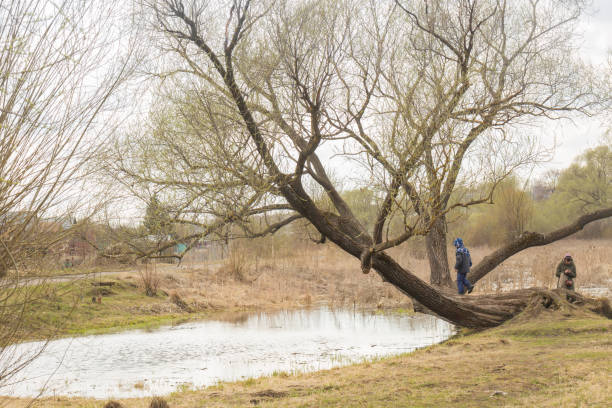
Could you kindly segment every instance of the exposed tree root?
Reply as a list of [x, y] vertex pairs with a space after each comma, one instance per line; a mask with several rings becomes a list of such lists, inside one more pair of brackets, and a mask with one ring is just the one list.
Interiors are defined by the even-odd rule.
[[[458, 324], [465, 327], [480, 328], [496, 326], [509, 320], [518, 321], [526, 321], [536, 317], [545, 311], [555, 311], [568, 316], [578, 316], [593, 313], [612, 319], [612, 308], [608, 299], [604, 298], [591, 298], [576, 292], [560, 289], [532, 288], [491, 295], [469, 296], [463, 296], [452, 294], [447, 290], [443, 290], [445, 296], [451, 297], [459, 307], [470, 311], [479, 317], [481, 321], [474, 324]], [[430, 311], [418, 302], [414, 301], [416, 311], [429, 313], [444, 318]]]

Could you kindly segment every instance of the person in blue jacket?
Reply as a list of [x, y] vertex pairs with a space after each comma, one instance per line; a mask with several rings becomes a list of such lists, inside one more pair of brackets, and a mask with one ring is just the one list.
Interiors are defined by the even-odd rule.
[[466, 276], [470, 269], [472, 263], [469, 251], [464, 245], [462, 238], [456, 238], [453, 243], [456, 249], [456, 262], [454, 268], [457, 273], [457, 279], [458, 293], [461, 295], [465, 294], [465, 289], [467, 289], [467, 293], [471, 293], [475, 287], [467, 280]]

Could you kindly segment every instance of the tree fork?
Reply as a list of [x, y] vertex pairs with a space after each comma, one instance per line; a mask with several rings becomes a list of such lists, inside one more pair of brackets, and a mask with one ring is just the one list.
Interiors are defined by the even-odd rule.
[[498, 249], [486, 257], [474, 267], [468, 275], [470, 282], [475, 283], [481, 279], [508, 258], [525, 249], [532, 247], [546, 245], [571, 235], [583, 229], [586, 224], [605, 218], [612, 217], [612, 207], [588, 213], [582, 216], [572, 223], [563, 227], [546, 234], [531, 232], [526, 232], [515, 240]]

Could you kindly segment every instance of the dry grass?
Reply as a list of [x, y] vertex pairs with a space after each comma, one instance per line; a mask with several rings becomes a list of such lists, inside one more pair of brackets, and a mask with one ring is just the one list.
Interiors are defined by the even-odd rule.
[[157, 271], [156, 264], [155, 263], [148, 265], [150, 264], [141, 265], [138, 269], [138, 274], [141, 286], [143, 287], [147, 296], [155, 296], [159, 287], [161, 280], [159, 272]]
[[[232, 269], [233, 261], [210, 264], [196, 264], [177, 266], [160, 264], [116, 277], [79, 278], [73, 282], [57, 282], [49, 284], [50, 288], [62, 295], [41, 299], [35, 306], [37, 313], [23, 324], [38, 338], [45, 335], [39, 328], [42, 322], [63, 322], [60, 335], [79, 335], [108, 332], [131, 328], [153, 327], [182, 320], [202, 318], [225, 318], [225, 311], [229, 314], [259, 310], [290, 309], [324, 305], [335, 307], [350, 307], [411, 308], [410, 300], [375, 274], [366, 275], [360, 274], [357, 262], [332, 247], [317, 246], [312, 249], [295, 253], [291, 257], [286, 254], [278, 255], [273, 259], [260, 258], [254, 263], [246, 252], [236, 261], [241, 270], [239, 275]], [[91, 285], [102, 280], [114, 285], [108, 289]], [[92, 295], [101, 296], [101, 302], [91, 303]], [[71, 319], [65, 319], [69, 309]]]
[[[192, 282], [203, 296], [215, 304], [224, 305], [229, 297], [236, 300], [232, 306], [253, 307], [260, 303], [268, 304], [303, 306], [313, 303], [325, 303], [333, 305], [377, 305], [383, 307], [399, 307], [406, 302], [406, 297], [390, 285], [383, 282], [376, 273], [362, 274], [357, 260], [332, 245], [303, 244], [285, 251], [274, 250], [274, 256], [260, 256], [256, 249], [240, 248], [239, 263], [230, 257], [221, 268], [195, 271], [193, 280], [183, 287], [189, 287]], [[566, 252], [571, 252], [578, 267], [577, 290], [601, 296], [611, 296], [612, 285], [612, 240], [583, 240], [567, 239], [542, 247], [530, 248], [510, 258], [478, 283], [476, 292], [485, 293], [531, 287], [556, 288], [555, 267]], [[429, 267], [423, 247], [415, 244], [401, 246], [388, 251], [399, 263], [424, 280], [428, 281]], [[486, 247], [470, 248], [475, 264], [495, 249]], [[239, 278], [232, 268], [237, 262], [240, 266]], [[452, 262], [453, 250], [449, 247], [449, 258]]]
[[236, 308], [281, 307], [303, 307], [315, 304], [326, 304], [334, 306], [367, 306], [394, 307], [409, 306], [411, 301], [389, 284], [383, 283], [380, 277], [374, 273], [363, 275], [360, 270], [358, 261], [334, 247], [313, 245], [290, 253], [275, 253], [274, 257], [261, 257], [246, 250], [237, 255], [230, 255], [225, 261], [207, 266], [203, 264], [186, 263], [179, 273], [173, 273], [174, 281], [164, 277], [160, 287], [165, 290], [175, 290], [180, 296], [197, 309], [197, 305], [204, 303], [216, 309]]
[[[492, 292], [503, 290], [520, 289], [530, 287], [543, 287], [552, 288], [556, 287], [557, 279], [554, 274], [557, 265], [566, 253], [571, 253], [577, 266], [576, 286], [578, 291], [583, 291], [595, 294], [609, 296], [612, 289], [612, 240], [586, 240], [566, 239], [546, 246], [527, 249], [509, 259], [479, 282], [477, 291]], [[494, 249], [487, 248], [475, 248], [471, 250], [475, 263]], [[608, 291], [595, 291], [594, 288], [604, 288]]]

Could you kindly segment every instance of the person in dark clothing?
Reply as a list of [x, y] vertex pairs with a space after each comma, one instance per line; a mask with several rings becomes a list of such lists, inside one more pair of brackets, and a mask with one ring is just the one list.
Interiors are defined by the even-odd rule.
[[573, 261], [572, 257], [569, 253], [564, 256], [562, 261], [558, 265], [555, 274], [558, 278], [557, 288], [563, 288], [574, 291], [575, 289], [576, 267]]
[[471, 293], [475, 287], [467, 280], [466, 276], [469, 271], [472, 264], [471, 257], [468, 249], [465, 247], [461, 238], [456, 238], [453, 243], [456, 249], [456, 261], [454, 269], [457, 273], [457, 279], [458, 293], [462, 295], [465, 294], [465, 290], [467, 287], [467, 293]]

